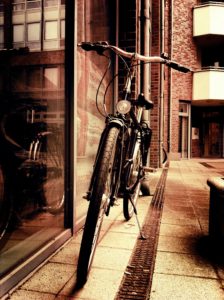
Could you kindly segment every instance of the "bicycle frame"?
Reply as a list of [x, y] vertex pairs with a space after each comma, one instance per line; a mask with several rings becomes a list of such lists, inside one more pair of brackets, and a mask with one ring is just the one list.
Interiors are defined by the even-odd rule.
[[[150, 133], [150, 138], [147, 146], [145, 145], [142, 131], [141, 120], [142, 115], [145, 104], [151, 104], [151, 108], [154, 106], [151, 103], [144, 99], [144, 96], [140, 95], [141, 102], [136, 100], [131, 101], [131, 109], [128, 115], [129, 115], [130, 119], [126, 116], [119, 113], [111, 115], [106, 118], [106, 125], [100, 139], [99, 145], [93, 169], [93, 173], [91, 179], [90, 185], [87, 194], [86, 199], [91, 201], [92, 197], [92, 188], [95, 179], [98, 172], [98, 162], [100, 158], [101, 150], [103, 146], [105, 138], [109, 129], [114, 126], [120, 129], [120, 139], [121, 147], [118, 171], [114, 185], [112, 194], [111, 194], [108, 208], [106, 211], [106, 215], [108, 215], [111, 206], [113, 206], [115, 200], [118, 196], [118, 192], [132, 194], [138, 184], [144, 177], [143, 172], [143, 168], [139, 168], [136, 182], [130, 187], [127, 185], [128, 179], [130, 175], [131, 167], [136, 143], [139, 138], [140, 142], [140, 149], [143, 163], [146, 163], [146, 159], [151, 138], [151, 130], [147, 128]], [[127, 74], [126, 81], [124, 85], [123, 95], [123, 99], [127, 99], [131, 93], [132, 80], [134, 77], [135, 59], [132, 59], [130, 69], [132, 71]], [[128, 146], [124, 144], [125, 134], [128, 138]], [[131, 131], [129, 134], [129, 130]]]

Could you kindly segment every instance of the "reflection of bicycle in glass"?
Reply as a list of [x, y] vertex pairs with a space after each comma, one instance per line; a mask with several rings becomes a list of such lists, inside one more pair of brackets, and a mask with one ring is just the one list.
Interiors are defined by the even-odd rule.
[[[86, 282], [92, 263], [99, 236], [104, 214], [109, 215], [110, 209], [114, 204], [118, 197], [123, 197], [123, 211], [125, 219], [129, 220], [135, 212], [137, 217], [136, 205], [144, 175], [151, 135], [151, 130], [146, 123], [141, 121], [142, 115], [144, 109], [148, 110], [153, 108], [152, 102], [146, 99], [143, 94], [139, 95], [136, 100], [131, 100], [132, 85], [138, 60], [148, 63], [161, 63], [183, 72], [188, 72], [188, 69], [166, 58], [158, 57], [148, 57], [140, 55], [136, 53], [129, 53], [117, 47], [109, 45], [105, 42], [89, 43], [84, 42], [78, 45], [86, 51], [93, 50], [107, 58], [104, 54], [104, 51], [109, 50], [119, 56], [125, 65], [126, 78], [122, 100], [118, 101], [115, 114], [107, 114], [104, 96], [104, 112], [102, 113], [106, 120], [106, 125], [101, 137], [95, 162], [88, 193], [86, 198], [90, 201], [85, 224], [79, 256], [77, 270], [77, 287], [82, 286]], [[130, 59], [129, 65], [123, 57]], [[139, 226], [141, 238], [145, 238], [142, 234]]]
[[0, 240], [4, 237], [9, 227], [15, 227], [21, 219], [36, 212], [44, 211], [52, 214], [56, 214], [62, 211], [64, 206], [64, 147], [63, 134], [60, 128], [55, 125], [48, 125], [46, 122], [38, 121], [37, 115], [42, 113], [43, 107], [33, 104], [21, 104], [16, 107], [5, 112], [2, 117], [0, 123], [0, 137], [1, 141], [0, 160]]

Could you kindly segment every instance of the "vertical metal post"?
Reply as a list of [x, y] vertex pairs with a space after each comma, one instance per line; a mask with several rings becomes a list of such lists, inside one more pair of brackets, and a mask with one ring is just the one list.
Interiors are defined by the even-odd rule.
[[[141, 25], [143, 37], [142, 45], [143, 51], [143, 55], [148, 56], [150, 55], [150, 8], [151, 10], [150, 4], [150, 0], [144, 0], [142, 1], [141, 2], [141, 21], [142, 21]], [[142, 70], [143, 72], [142, 85], [142, 89], [141, 89], [147, 99], [151, 98], [150, 97], [150, 82], [151, 84], [150, 75], [150, 64], [143, 64]], [[143, 113], [142, 117], [142, 121], [143, 121], [149, 125], [150, 123], [150, 115], [149, 111], [144, 110]]]
[[[159, 166], [162, 167], [163, 161], [163, 149], [164, 121], [164, 66], [162, 63], [160, 66], [160, 108], [159, 131]], [[160, 52], [163, 53], [164, 51], [164, 18], [165, 20], [164, 11], [165, 7], [164, 6], [164, 0], [161, 0], [160, 3], [160, 48]]]

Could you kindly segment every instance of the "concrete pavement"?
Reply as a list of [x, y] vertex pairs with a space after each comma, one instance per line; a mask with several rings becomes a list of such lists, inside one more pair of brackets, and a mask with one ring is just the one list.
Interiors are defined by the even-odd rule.
[[[216, 249], [209, 243], [208, 233], [209, 188], [206, 183], [209, 176], [224, 176], [224, 160], [184, 160], [180, 161], [172, 161], [169, 168], [165, 192], [165, 200], [163, 209], [151, 291], [147, 298], [154, 300], [163, 300], [190, 299], [195, 300], [206, 299], [223, 300], [224, 296], [223, 286], [224, 280], [224, 260], [222, 256], [216, 257]], [[104, 222], [101, 238], [95, 256], [89, 279], [84, 288], [78, 291], [74, 291], [76, 269], [76, 265], [82, 232], [80, 232], [69, 241], [42, 265], [10, 293], [6, 298], [15, 300], [50, 299], [59, 299], [111, 300], [115, 298], [133, 250], [138, 234], [137, 224], [135, 218], [125, 223], [122, 213], [122, 203], [111, 209], [111, 214]], [[152, 196], [139, 198], [138, 211], [140, 223], [143, 224]], [[149, 180], [152, 192], [154, 192], [162, 170], [157, 172], [149, 175]], [[203, 164], [204, 161], [209, 165]]]
[[183, 160], [185, 161], [171, 162], [166, 185], [164, 207], [162, 217], [152, 286], [150, 299], [155, 300], [175, 299], [210, 300], [220, 300], [224, 299], [223, 283], [224, 283], [224, 251], [220, 257], [220, 252], [208, 237], [209, 192], [209, 188], [207, 184], [207, 178], [211, 176], [222, 176], [224, 169], [223, 160], [205, 160], [208, 164], [206, 167], [203, 160]]

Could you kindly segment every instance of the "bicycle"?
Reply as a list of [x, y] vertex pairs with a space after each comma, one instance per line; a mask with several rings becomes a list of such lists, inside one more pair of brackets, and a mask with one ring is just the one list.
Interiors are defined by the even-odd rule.
[[52, 214], [58, 214], [64, 209], [64, 184], [63, 175], [64, 169], [63, 146], [63, 135], [60, 129], [45, 122], [40, 120], [40, 115], [44, 113], [44, 107], [38, 104], [30, 103], [21, 103], [15, 105], [9, 100], [10, 108], [3, 107], [4, 111], [0, 121], [0, 138], [1, 142], [0, 159], [0, 243], [3, 247], [9, 236], [9, 228], [13, 229], [17, 227], [22, 219], [32, 214], [40, 212], [48, 212]]
[[[139, 65], [138, 61], [142, 61], [145, 63], [156, 63], [165, 64], [170, 67], [182, 72], [188, 72], [189, 69], [165, 57], [153, 56], [155, 57], [149, 57], [138, 54], [125, 51], [118, 47], [110, 45], [106, 42], [83, 42], [77, 45], [86, 51], [94, 51], [98, 54], [109, 59], [108, 67], [110, 64], [110, 58], [103, 53], [108, 50], [119, 56], [125, 65], [126, 77], [122, 99], [117, 101], [116, 112], [113, 114], [109, 114], [104, 109], [105, 127], [101, 136], [91, 178], [89, 189], [85, 198], [90, 202], [87, 213], [80, 249], [77, 268], [77, 279], [76, 283], [77, 287], [81, 287], [86, 283], [91, 267], [97, 244], [104, 215], [109, 215], [110, 209], [114, 204], [118, 197], [123, 197], [123, 213], [126, 220], [130, 219], [134, 212], [138, 221], [136, 205], [142, 182], [144, 178], [148, 152], [150, 145], [152, 131], [148, 126], [146, 122], [141, 121], [143, 110], [149, 110], [153, 108], [153, 103], [145, 98], [144, 94], [139, 94], [135, 100], [130, 99], [132, 84], [135, 74], [135, 69]], [[145, 239], [138, 222], [139, 229], [141, 238]], [[130, 59], [130, 66], [124, 58]], [[102, 83], [105, 73], [100, 83]], [[98, 93], [100, 85], [97, 90]]]

